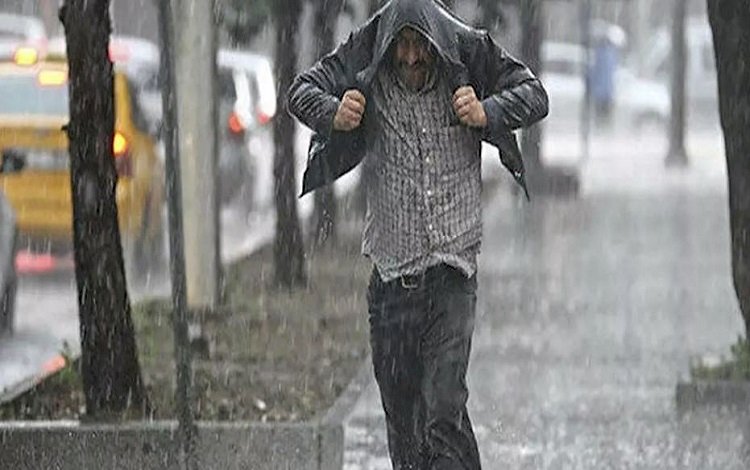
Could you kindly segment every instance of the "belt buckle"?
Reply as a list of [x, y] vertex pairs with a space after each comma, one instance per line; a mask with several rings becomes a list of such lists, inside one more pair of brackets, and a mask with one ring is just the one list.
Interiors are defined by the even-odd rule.
[[403, 289], [409, 290], [413, 290], [418, 288], [420, 284], [419, 280], [419, 276], [413, 275], [407, 275], [405, 276], [400, 276], [401, 285]]

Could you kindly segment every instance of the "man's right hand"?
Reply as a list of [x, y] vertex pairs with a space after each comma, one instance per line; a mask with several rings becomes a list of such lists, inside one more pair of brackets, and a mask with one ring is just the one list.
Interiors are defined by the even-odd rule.
[[360, 126], [364, 114], [366, 103], [366, 98], [359, 90], [352, 89], [345, 92], [334, 119], [333, 125], [333, 129], [337, 131], [352, 131]]

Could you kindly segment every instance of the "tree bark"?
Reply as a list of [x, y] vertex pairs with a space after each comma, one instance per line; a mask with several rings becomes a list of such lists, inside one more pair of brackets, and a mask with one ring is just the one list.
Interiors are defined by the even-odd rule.
[[[314, 243], [319, 246], [330, 242], [335, 244], [337, 240], [337, 229], [338, 207], [333, 183], [314, 191], [313, 231]], [[314, 5], [315, 10], [314, 17], [314, 36], [318, 37], [318, 57], [322, 57], [334, 48], [336, 25], [345, 0], [317, 0]]]
[[[288, 113], [280, 112], [274, 120], [274, 138], [275, 146], [274, 169], [274, 191], [277, 217], [274, 246], [275, 282], [280, 287], [291, 288], [305, 283], [303, 242], [297, 208], [295, 168], [295, 123]], [[287, 93], [296, 72], [298, 52], [298, 20], [302, 7], [302, 0], [278, 0], [274, 5], [274, 15], [276, 22], [276, 49], [275, 74], [279, 83], [278, 109], [286, 109]]]
[[686, 111], [686, 82], [687, 50], [685, 31], [687, 16], [687, 1], [683, 0], [674, 0], [672, 34], [672, 50], [673, 58], [672, 63], [671, 96], [671, 115], [668, 153], [666, 159], [666, 164], [670, 166], [687, 166], [688, 160], [685, 145]]
[[115, 194], [117, 180], [113, 153], [114, 119], [114, 85], [112, 65], [107, 54], [111, 24], [109, 14], [109, 0], [66, 0], [60, 11], [60, 18], [65, 28], [70, 81], [70, 121], [67, 129], [71, 162], [71, 181], [73, 200], [73, 235], [82, 353], [82, 374], [87, 416], [94, 418], [119, 415], [131, 406], [143, 406], [146, 400], [139, 364], [126, 282]]
[[713, 34], [718, 77], [720, 117], [724, 135], [728, 177], [731, 244], [734, 285], [745, 326], [746, 338], [750, 338], [750, 132], [750, 64], [747, 59], [750, 55], [750, 3], [745, 0], [708, 0], [708, 11]]
[[[521, 54], [525, 63], [536, 75], [540, 74], [542, 69], [541, 48], [544, 33], [543, 12], [542, 0], [528, 0], [521, 3], [521, 19], [522, 29]], [[523, 131], [521, 145], [525, 162], [529, 170], [529, 174], [538, 173], [533, 170], [541, 168], [541, 151], [542, 131], [541, 124], [538, 123]]]

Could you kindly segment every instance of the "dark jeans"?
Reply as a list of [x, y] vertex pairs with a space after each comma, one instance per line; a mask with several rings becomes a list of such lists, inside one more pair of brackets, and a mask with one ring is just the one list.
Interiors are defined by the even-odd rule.
[[468, 392], [465, 379], [473, 335], [476, 300], [476, 277], [468, 278], [460, 271], [445, 264], [426, 270], [424, 275], [384, 283], [375, 269], [369, 283], [368, 298], [374, 371], [386, 416], [389, 450], [394, 470], [477, 470], [481, 468], [476, 441], [466, 407]]

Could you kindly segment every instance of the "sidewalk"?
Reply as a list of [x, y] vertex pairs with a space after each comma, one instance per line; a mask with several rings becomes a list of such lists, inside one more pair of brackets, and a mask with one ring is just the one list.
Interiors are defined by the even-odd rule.
[[[681, 417], [675, 411], [674, 396], [676, 381], [686, 375], [690, 357], [710, 352], [725, 353], [743, 329], [730, 278], [729, 241], [724, 166], [720, 149], [708, 142], [687, 170], [666, 171], [662, 164], [663, 155], [653, 144], [636, 142], [628, 146], [602, 144], [582, 169], [582, 196], [575, 200], [534, 200], [530, 205], [500, 193], [485, 209], [485, 242], [480, 263], [479, 316], [470, 371], [470, 405], [485, 469], [655, 469], [745, 469], [749, 463], [740, 456], [750, 445], [750, 433], [738, 416], [707, 411]], [[378, 397], [374, 384], [360, 400], [348, 423], [346, 470], [390, 470]]]

